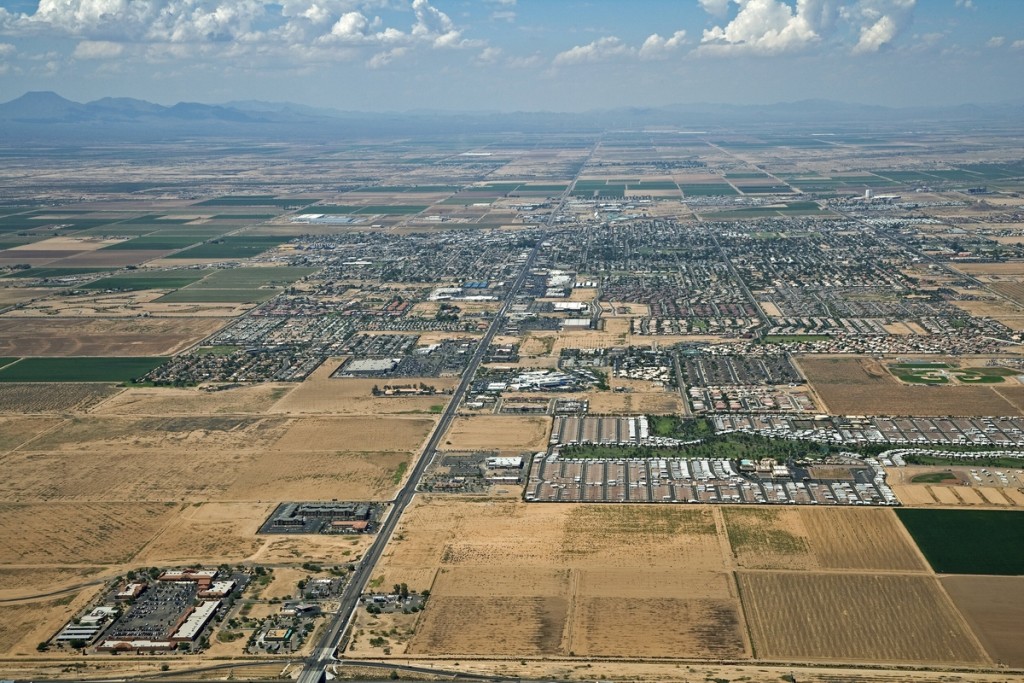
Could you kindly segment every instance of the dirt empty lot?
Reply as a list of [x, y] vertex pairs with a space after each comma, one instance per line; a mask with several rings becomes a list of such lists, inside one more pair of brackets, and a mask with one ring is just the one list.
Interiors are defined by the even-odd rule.
[[228, 322], [218, 318], [172, 319], [151, 318], [127, 320], [122, 319], [64, 318], [57, 320], [12, 318], [5, 316], [0, 319], [0, 356], [159, 356], [173, 354], [208, 336]]
[[445, 436], [445, 448], [452, 450], [478, 450], [539, 451], [547, 448], [552, 423], [549, 417], [529, 417], [494, 415], [481, 415], [477, 416], [458, 416], [453, 420], [451, 428]]
[[803, 356], [797, 361], [816, 393], [825, 403], [829, 412], [841, 415], [889, 415], [930, 416], [947, 415], [982, 416], [1019, 415], [1019, 409], [1000, 394], [997, 388], [985, 386], [915, 386], [900, 384], [877, 360], [865, 358], [824, 358]]
[[408, 653], [463, 655], [592, 655], [623, 656], [633, 653], [647, 656], [742, 657], [748, 653], [735, 585], [726, 567], [713, 513], [709, 508], [678, 508], [658, 506], [535, 506], [516, 501], [473, 501], [423, 497], [408, 510], [385, 557], [375, 573], [374, 582], [382, 586], [404, 581], [416, 589], [429, 582], [432, 595], [408, 647]]

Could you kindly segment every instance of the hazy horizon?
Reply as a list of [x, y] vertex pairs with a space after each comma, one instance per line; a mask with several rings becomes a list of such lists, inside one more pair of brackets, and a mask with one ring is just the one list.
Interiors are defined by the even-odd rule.
[[215, 0], [45, 0], [0, 0], [0, 90], [7, 101], [26, 91], [53, 91], [80, 103], [106, 97], [132, 97], [167, 105], [179, 102], [223, 103], [250, 99], [363, 112], [428, 110], [526, 112], [572, 112], [629, 107], [708, 104], [766, 105], [814, 99], [894, 107], [980, 104], [1020, 100], [1017, 86], [1024, 56], [1024, 4], [970, 0], [658, 0], [630, 5], [606, 0], [547, 2], [528, 0], [286, 0], [277, 4]]

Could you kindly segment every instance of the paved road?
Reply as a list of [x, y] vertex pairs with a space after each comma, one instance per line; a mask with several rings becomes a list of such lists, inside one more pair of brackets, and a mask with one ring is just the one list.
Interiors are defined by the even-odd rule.
[[[392, 509], [378, 531], [375, 539], [353, 573], [341, 597], [338, 610], [329, 617], [326, 631], [314, 648], [299, 678], [299, 683], [319, 683], [324, 680], [326, 667], [332, 662], [343, 633], [358, 605], [359, 598], [365, 589], [373, 569], [379, 560], [403, 513], [411, 501], [439, 443], [446, 433], [461, 404], [467, 390], [494, 337], [502, 326], [502, 322], [529, 274], [544, 239], [539, 238], [529, 255], [506, 297], [481, 340], [447, 406], [403, 487], [395, 499]], [[551, 228], [575, 185], [575, 178], [565, 190], [548, 218], [545, 227]]]

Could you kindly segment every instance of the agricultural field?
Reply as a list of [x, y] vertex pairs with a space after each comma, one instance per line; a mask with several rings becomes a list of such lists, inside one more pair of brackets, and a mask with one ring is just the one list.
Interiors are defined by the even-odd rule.
[[153, 318], [127, 320], [80, 318], [64, 318], [60, 320], [11, 318], [0, 316], [0, 356], [163, 356], [177, 353], [219, 329], [226, 321], [216, 318], [167, 319]]
[[[424, 495], [408, 510], [372, 582], [382, 586], [404, 581], [417, 590], [428, 584], [432, 594], [406, 650], [408, 654], [540, 656], [555, 655], [624, 656], [637, 646], [644, 656], [742, 657], [747, 655], [735, 585], [726, 570], [712, 510], [705, 508], [673, 508], [653, 506], [531, 506], [518, 501], [457, 501]], [[629, 640], [622, 639], [622, 624], [628, 625]], [[679, 614], [687, 615], [685, 626], [680, 627]], [[496, 575], [493, 566], [504, 567]]]
[[5, 382], [30, 383], [127, 382], [141, 377], [164, 362], [166, 358], [156, 357], [72, 357], [47, 358], [32, 357], [26, 358], [0, 368], [0, 383]]
[[751, 631], [755, 654], [758, 658], [792, 660], [823, 660], [835, 662], [986, 664], [989, 660], [950, 601], [943, 593], [936, 578], [922, 575], [778, 572], [739, 572], [738, 577], [745, 612]]
[[110, 384], [88, 383], [0, 383], [0, 413], [28, 414], [39, 413], [59, 413], [71, 410], [84, 410], [108, 397], [117, 393], [123, 389]]
[[942, 585], [971, 627], [990, 656], [997, 664], [1024, 669], [1024, 578], [1018, 577], [982, 576], [947, 576], [940, 579]]
[[841, 507], [831, 508], [815, 508], [735, 507], [727, 506], [722, 509], [731, 549], [739, 567], [754, 569], [925, 571], [925, 567], [891, 510]]
[[904, 509], [895, 511], [936, 573], [944, 574], [1024, 575], [1024, 512], [993, 510]]
[[960, 385], [916, 386], [901, 383], [877, 360], [866, 358], [838, 358], [803, 356], [796, 360], [816, 394], [833, 414], [848, 415], [889, 415], [934, 416], [951, 415], [972, 416], [1020, 415], [1020, 410], [993, 387]]

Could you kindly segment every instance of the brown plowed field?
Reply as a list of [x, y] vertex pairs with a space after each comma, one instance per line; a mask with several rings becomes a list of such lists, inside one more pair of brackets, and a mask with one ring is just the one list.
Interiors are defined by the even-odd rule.
[[986, 657], [933, 577], [884, 574], [871, 575], [846, 573], [822, 574], [787, 572], [740, 572], [738, 576], [756, 656], [767, 659], [884, 662], [921, 662], [959, 664], [988, 663]]
[[821, 567], [833, 569], [925, 571], [926, 567], [891, 509], [887, 508], [838, 508], [804, 508], [800, 510], [800, 516], [807, 531], [811, 548]]
[[114, 385], [94, 383], [0, 383], [0, 413], [60, 413], [73, 410], [83, 410], [122, 390]]
[[980, 576], [946, 576], [941, 579], [942, 584], [975, 632], [993, 660], [1000, 664], [1024, 669], [1024, 577]]
[[954, 415], [965, 416], [1012, 416], [1020, 414], [1020, 410], [1003, 397], [993, 386], [914, 386], [899, 383], [877, 360], [865, 358], [820, 358], [803, 356], [797, 360], [809, 382], [832, 414], [847, 415], [895, 415], [928, 416]]
[[0, 317], [0, 356], [154, 356], [171, 355], [197, 342], [222, 327], [227, 321], [219, 318], [168, 319], [152, 318], [141, 319], [63, 318], [59, 320], [12, 318]]

